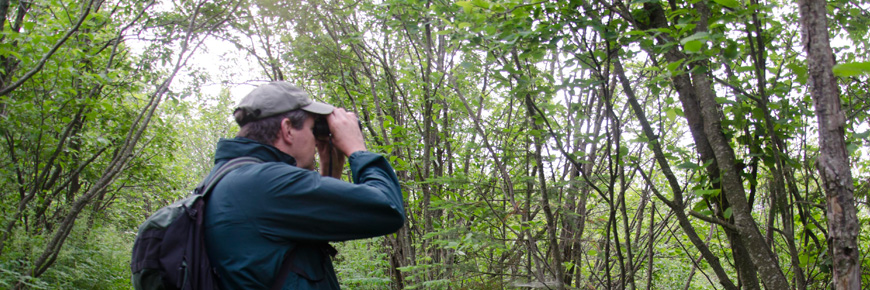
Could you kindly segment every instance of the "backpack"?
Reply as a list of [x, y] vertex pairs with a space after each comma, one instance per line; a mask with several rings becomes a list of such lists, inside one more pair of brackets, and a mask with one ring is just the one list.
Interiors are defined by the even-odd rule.
[[232, 170], [248, 164], [263, 163], [260, 159], [249, 157], [239, 157], [229, 161], [217, 169], [211, 176], [200, 183], [191, 195], [159, 210], [150, 216], [139, 228], [132, 252], [131, 266], [133, 287], [138, 290], [147, 289], [218, 289], [216, 269], [212, 268], [204, 244], [203, 212], [208, 194], [219, 180]]

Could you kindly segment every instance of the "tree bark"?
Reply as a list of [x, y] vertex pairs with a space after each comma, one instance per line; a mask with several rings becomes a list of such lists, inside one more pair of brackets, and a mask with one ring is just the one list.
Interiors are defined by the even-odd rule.
[[9, 0], [0, 0], [0, 32], [5, 31], [5, 25], [9, 6], [11, 1]]
[[737, 231], [745, 243], [750, 256], [757, 268], [763, 284], [769, 289], [788, 289], [790, 286], [777, 261], [774, 254], [765, 242], [756, 222], [752, 216], [751, 209], [745, 197], [745, 189], [742, 182], [733, 149], [722, 130], [721, 120], [722, 116], [715, 99], [715, 94], [706, 75], [695, 73], [693, 77], [695, 88], [698, 93], [702, 116], [705, 121], [704, 130], [718, 162], [722, 180], [722, 192], [732, 205], [734, 221]]
[[798, 0], [799, 5], [802, 39], [807, 56], [808, 80], [811, 95], [813, 99], [819, 127], [819, 156], [815, 163], [822, 179], [827, 202], [828, 234], [828, 251], [833, 260], [833, 277], [835, 289], [861, 289], [860, 267], [857, 243], [858, 224], [854, 202], [854, 186], [844, 136], [846, 117], [841, 105], [839, 88], [833, 73], [834, 59], [828, 35], [826, 1], [814, 0]]

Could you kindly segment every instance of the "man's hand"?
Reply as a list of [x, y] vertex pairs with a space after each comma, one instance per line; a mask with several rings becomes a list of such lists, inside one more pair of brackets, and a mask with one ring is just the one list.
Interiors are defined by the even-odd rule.
[[353, 113], [348, 112], [341, 108], [336, 108], [332, 114], [326, 116], [332, 134], [333, 146], [348, 157], [353, 153], [357, 151], [362, 151], [366, 150], [363, 135], [359, 128], [357, 116]]

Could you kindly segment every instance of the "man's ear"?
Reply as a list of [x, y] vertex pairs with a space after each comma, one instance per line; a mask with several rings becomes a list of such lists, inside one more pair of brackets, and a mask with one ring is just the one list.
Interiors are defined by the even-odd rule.
[[293, 131], [291, 130], [292, 126], [290, 120], [285, 118], [281, 122], [281, 127], [278, 133], [279, 134], [277, 139], [276, 142], [281, 142], [285, 143], [289, 145], [292, 144], [292, 133]]

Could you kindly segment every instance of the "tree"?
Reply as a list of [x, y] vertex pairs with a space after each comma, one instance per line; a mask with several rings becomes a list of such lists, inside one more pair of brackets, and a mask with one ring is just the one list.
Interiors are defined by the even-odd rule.
[[831, 50], [828, 32], [826, 3], [822, 1], [813, 1], [801, 0], [799, 4], [804, 48], [807, 54], [808, 72], [808, 80], [819, 125], [819, 156], [815, 162], [822, 180], [827, 200], [828, 250], [832, 259], [834, 285], [836, 289], [861, 289], [861, 285], [859, 253], [857, 239], [859, 229], [854, 200], [854, 185], [850, 168], [849, 154], [846, 148], [844, 128], [847, 120], [840, 101], [840, 90], [833, 72], [834, 56]]
[[[159, 36], [164, 47], [177, 43], [177, 50], [166, 50], [141, 58], [145, 67], [136, 67], [123, 40], [132, 28], [144, 21], [155, 2], [114, 3], [99, 1], [80, 3], [36, 3], [21, 0], [11, 30], [4, 34], [4, 44], [18, 50], [3, 50], [2, 59], [4, 67], [1, 99], [4, 145], [0, 152], [9, 157], [3, 164], [12, 170], [4, 172], [3, 231], [0, 237], [0, 259], [17, 262], [15, 269], [21, 278], [15, 288], [27, 287], [29, 279], [41, 276], [54, 264], [72, 230], [89, 204], [96, 213], [106, 208], [115, 192], [122, 188], [134, 165], [140, 164], [146, 146], [157, 143], [146, 133], [161, 102], [166, 96], [175, 77], [212, 29], [221, 25], [232, 12], [234, 5], [223, 9], [206, 2], [192, 3], [177, 13], [171, 13], [148, 21], [158, 20], [170, 32], [183, 31], [180, 35], [167, 34]], [[164, 67], [150, 65], [159, 59], [170, 64]], [[4, 1], [0, 7], [9, 7], [9, 1]]]

